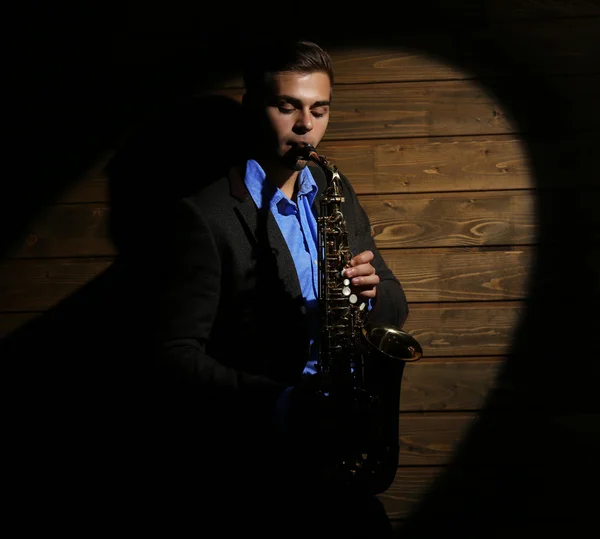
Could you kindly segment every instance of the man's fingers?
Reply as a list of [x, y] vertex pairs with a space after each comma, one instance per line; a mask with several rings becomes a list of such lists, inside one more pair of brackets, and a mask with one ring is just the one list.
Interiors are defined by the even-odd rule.
[[374, 256], [374, 252], [368, 250], [354, 256], [350, 262], [352, 267], [359, 265], [368, 263], [373, 260]]
[[357, 286], [365, 287], [374, 286], [380, 283], [380, 279], [377, 274], [373, 273], [373, 274], [356, 277], [352, 278], [352, 285]]

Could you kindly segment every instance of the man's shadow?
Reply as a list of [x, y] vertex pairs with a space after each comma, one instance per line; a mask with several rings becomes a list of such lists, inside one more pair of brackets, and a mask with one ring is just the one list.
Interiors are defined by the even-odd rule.
[[[111, 512], [118, 512], [119, 503], [136, 494], [136, 483], [151, 427], [154, 405], [151, 391], [154, 369], [152, 296], [160, 254], [157, 241], [169, 203], [221, 177], [243, 154], [240, 138], [241, 104], [226, 97], [208, 95], [182, 102], [152, 118], [116, 153], [106, 169], [110, 198], [109, 234], [115, 248], [115, 259], [107, 269], [54, 306], [0, 341], [0, 356], [10, 372], [8, 392], [11, 396], [10, 431], [14, 454], [15, 490], [34, 488], [38, 493], [49, 518], [63, 518], [56, 508], [67, 505], [77, 511], [82, 519], [96, 517], [100, 509], [106, 522], [112, 521]], [[108, 487], [112, 499], [102, 506], [102, 496]]]

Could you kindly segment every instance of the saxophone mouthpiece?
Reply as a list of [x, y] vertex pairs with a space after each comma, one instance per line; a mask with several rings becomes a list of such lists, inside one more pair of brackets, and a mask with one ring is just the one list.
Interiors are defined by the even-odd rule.
[[296, 146], [296, 150], [300, 157], [306, 161], [310, 160], [314, 160], [318, 158], [315, 147], [310, 144], [305, 142], [299, 142]]

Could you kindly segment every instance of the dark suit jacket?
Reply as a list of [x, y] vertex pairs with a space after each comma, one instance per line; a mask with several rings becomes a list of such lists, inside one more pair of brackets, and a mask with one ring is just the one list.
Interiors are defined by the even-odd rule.
[[[167, 217], [163, 236], [156, 308], [159, 319], [157, 336], [159, 385], [156, 391], [163, 399], [158, 408], [165, 413], [167, 433], [159, 437], [185, 449], [175, 451], [171, 458], [178, 461], [190, 456], [198, 462], [198, 450], [203, 452], [202, 463], [229, 460], [239, 463], [250, 459], [255, 467], [259, 455], [267, 461], [277, 450], [271, 437], [276, 402], [284, 388], [295, 385], [301, 378], [308, 354], [308, 330], [299, 281], [289, 249], [272, 214], [258, 209], [245, 188], [242, 169], [234, 168], [230, 173], [193, 194], [177, 201]], [[355, 255], [370, 248], [375, 254], [374, 266], [381, 280], [370, 317], [379, 322], [401, 327], [409, 311], [401, 285], [384, 262], [371, 235], [370, 223], [350, 184], [343, 177], [344, 201], [342, 208], [348, 230], [350, 248]], [[325, 174], [318, 166], [311, 169], [321, 194], [326, 184]], [[318, 215], [318, 194], [313, 209]]]

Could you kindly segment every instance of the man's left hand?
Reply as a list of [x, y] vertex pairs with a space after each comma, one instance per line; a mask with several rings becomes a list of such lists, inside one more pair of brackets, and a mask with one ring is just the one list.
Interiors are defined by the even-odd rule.
[[380, 281], [375, 269], [371, 262], [374, 258], [373, 252], [368, 250], [354, 256], [350, 261], [351, 267], [344, 270], [344, 276], [350, 279], [354, 293], [363, 298], [372, 299], [376, 297], [376, 286]]

